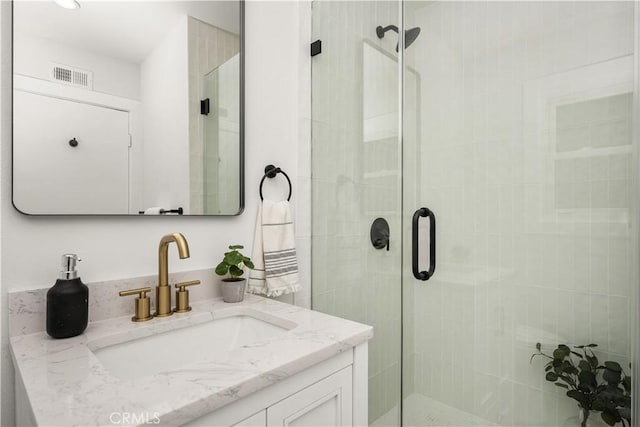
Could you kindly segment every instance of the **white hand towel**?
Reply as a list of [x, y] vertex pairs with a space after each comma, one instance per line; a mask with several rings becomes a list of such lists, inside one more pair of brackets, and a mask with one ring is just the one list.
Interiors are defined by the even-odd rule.
[[295, 235], [290, 206], [288, 201], [275, 202], [270, 200], [264, 200], [259, 207], [254, 240], [252, 259], [255, 268], [250, 273], [248, 292], [270, 296], [277, 296], [300, 290], [295, 243]]

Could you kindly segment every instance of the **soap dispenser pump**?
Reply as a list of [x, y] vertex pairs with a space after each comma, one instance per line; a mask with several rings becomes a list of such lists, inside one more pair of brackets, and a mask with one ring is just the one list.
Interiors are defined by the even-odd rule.
[[67, 338], [79, 335], [86, 329], [88, 322], [88, 299], [89, 291], [87, 286], [80, 279], [76, 270], [76, 265], [79, 260], [77, 254], [63, 254], [62, 259], [62, 269], [56, 283], [47, 293], [47, 310], [46, 331], [52, 338]]

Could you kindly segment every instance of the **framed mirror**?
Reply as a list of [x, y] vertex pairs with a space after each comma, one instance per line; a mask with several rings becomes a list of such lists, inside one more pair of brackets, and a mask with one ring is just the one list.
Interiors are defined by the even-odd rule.
[[13, 0], [13, 204], [21, 213], [37, 215], [237, 215], [242, 212], [244, 201], [243, 101], [244, 97], [243, 44], [244, 6], [242, 1], [205, 1]]

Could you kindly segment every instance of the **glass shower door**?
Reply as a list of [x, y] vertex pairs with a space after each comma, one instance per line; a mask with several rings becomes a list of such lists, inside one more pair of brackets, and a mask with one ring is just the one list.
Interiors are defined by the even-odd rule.
[[209, 103], [209, 113], [202, 115], [203, 125], [203, 208], [205, 214], [222, 214], [234, 212], [240, 204], [239, 196], [240, 192], [239, 181], [227, 178], [240, 176], [239, 163], [240, 149], [239, 144], [240, 114], [239, 101], [240, 92], [239, 69], [240, 59], [238, 53], [204, 76], [202, 84], [204, 97]]
[[[634, 3], [628, 2], [452, 2], [412, 1], [404, 3], [404, 29], [421, 28], [420, 35], [405, 51], [403, 79], [403, 426], [580, 426], [578, 403], [566, 395], [567, 390], [545, 379], [545, 357], [530, 359], [540, 342], [544, 353], [551, 355], [558, 345], [574, 346], [591, 344], [600, 362], [616, 361], [628, 375], [635, 345], [638, 277], [637, 268], [637, 142], [633, 134], [634, 102]], [[421, 216], [423, 206], [435, 214], [435, 249], [431, 238], [429, 218]], [[435, 250], [435, 272], [424, 281], [433, 262], [430, 250]], [[590, 421], [601, 422], [599, 411], [591, 411]], [[417, 262], [417, 279], [412, 273], [412, 262]], [[411, 217], [418, 211], [415, 233]]]
[[[375, 31], [378, 25], [399, 25], [399, 3], [395, 1], [335, 1], [314, 0], [313, 5], [313, 40], [322, 40], [322, 53], [312, 58], [312, 309], [373, 325], [375, 329], [374, 337], [369, 343], [369, 422], [374, 425], [398, 426], [400, 422], [401, 340], [401, 170], [399, 110], [400, 70], [395, 49], [397, 37], [378, 38]], [[370, 235], [371, 226], [378, 217], [384, 219], [390, 227], [389, 245], [382, 243], [374, 247]]]

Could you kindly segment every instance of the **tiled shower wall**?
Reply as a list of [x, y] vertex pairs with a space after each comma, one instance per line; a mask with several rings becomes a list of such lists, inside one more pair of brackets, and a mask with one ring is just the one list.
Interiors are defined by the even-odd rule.
[[413, 284], [405, 309], [414, 310], [413, 321], [406, 325], [407, 393], [435, 400], [503, 426], [541, 426], [574, 425], [578, 407], [561, 389], [544, 380], [542, 359], [528, 363], [538, 341], [550, 352], [557, 343], [578, 344], [597, 343], [600, 360], [618, 360], [627, 371], [634, 344], [637, 284], [637, 228], [636, 145], [632, 135], [634, 40], [633, 2], [567, 2], [405, 2], [407, 27], [421, 26], [422, 34], [407, 51], [406, 64], [421, 75], [419, 139], [405, 138], [405, 158], [419, 152], [419, 170], [412, 178], [405, 169], [405, 211], [428, 205], [438, 217], [438, 268], [432, 280]]
[[[313, 40], [322, 39], [322, 53], [312, 58], [312, 267], [313, 288], [312, 303], [313, 309], [374, 325], [375, 337], [369, 344], [369, 420], [374, 420], [399, 404], [401, 340], [400, 331], [400, 171], [398, 108], [399, 72], [394, 58], [397, 35], [391, 31], [383, 41], [377, 38], [375, 30], [378, 25], [398, 24], [399, 6], [394, 1], [363, 2], [313, 1]], [[391, 237], [389, 251], [373, 249], [369, 235], [370, 226], [377, 217], [383, 217], [390, 223]]]
[[[200, 101], [204, 93], [203, 87], [205, 75], [220, 66], [239, 52], [239, 37], [235, 34], [230, 33], [196, 19], [189, 17], [188, 21], [189, 67], [189, 139], [190, 155], [189, 159], [190, 179], [190, 208], [193, 213], [203, 213], [204, 205], [204, 173], [203, 169], [204, 149], [203, 124], [200, 112]], [[207, 161], [210, 166], [218, 166], [218, 155], [216, 144], [210, 144], [207, 153]], [[208, 173], [208, 177], [212, 177], [207, 183], [207, 187], [213, 194], [212, 199], [217, 199], [217, 195], [214, 190], [218, 188], [217, 173]]]

